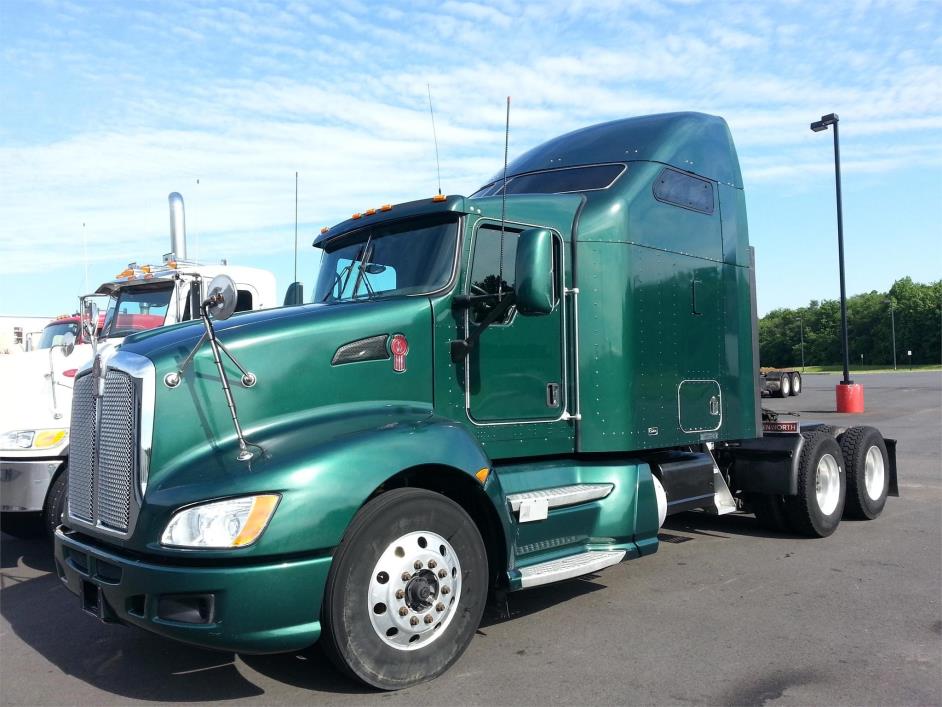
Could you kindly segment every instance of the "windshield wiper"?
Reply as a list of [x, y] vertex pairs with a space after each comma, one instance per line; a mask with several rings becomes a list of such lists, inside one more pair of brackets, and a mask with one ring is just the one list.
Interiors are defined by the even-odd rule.
[[358, 270], [357, 280], [355, 282], [351, 298], [355, 300], [361, 282], [365, 282], [370, 299], [374, 296], [373, 290], [369, 284], [366, 272], [366, 268], [372, 253], [370, 249], [373, 237], [373, 233], [371, 231], [360, 257], [360, 266]]

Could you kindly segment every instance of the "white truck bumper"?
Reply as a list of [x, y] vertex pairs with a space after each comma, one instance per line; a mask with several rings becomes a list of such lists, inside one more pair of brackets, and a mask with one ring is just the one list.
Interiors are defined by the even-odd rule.
[[22, 512], [42, 510], [50, 483], [55, 474], [64, 462], [63, 459], [48, 458], [41, 460], [13, 459], [0, 459], [0, 512]]

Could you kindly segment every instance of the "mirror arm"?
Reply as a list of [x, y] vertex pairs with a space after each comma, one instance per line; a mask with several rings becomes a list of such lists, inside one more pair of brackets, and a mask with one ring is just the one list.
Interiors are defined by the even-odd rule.
[[[450, 350], [451, 358], [454, 363], [460, 363], [474, 348], [483, 331], [496, 321], [502, 318], [515, 303], [516, 299], [515, 293], [511, 291], [505, 294], [500, 301], [470, 333], [466, 339], [454, 340], [450, 342]], [[471, 297], [466, 295], [459, 295], [454, 298], [456, 306], [470, 306]], [[468, 305], [463, 305], [464, 300], [459, 302], [459, 297], [468, 299]], [[493, 296], [487, 295], [480, 299]]]

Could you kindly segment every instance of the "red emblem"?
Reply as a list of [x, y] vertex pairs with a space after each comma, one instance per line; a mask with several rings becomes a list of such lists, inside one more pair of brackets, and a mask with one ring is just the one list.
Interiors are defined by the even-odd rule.
[[404, 372], [406, 368], [405, 358], [409, 350], [408, 342], [405, 336], [401, 334], [397, 334], [392, 337], [390, 344], [390, 349], [393, 356], [393, 369], [397, 372]]

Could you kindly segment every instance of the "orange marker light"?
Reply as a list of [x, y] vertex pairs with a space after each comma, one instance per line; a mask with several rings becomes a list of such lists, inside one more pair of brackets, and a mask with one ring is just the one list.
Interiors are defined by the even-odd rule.
[[490, 468], [484, 467], [475, 473], [475, 476], [480, 483], [483, 484], [485, 483], [490, 473]]
[[433, 202], [441, 202], [445, 201], [447, 197], [445, 195], [441, 194], [436, 194], [432, 199]]
[[325, 226], [320, 229], [320, 233], [323, 234], [327, 233], [329, 231], [329, 227]]
[[373, 209], [369, 209], [365, 211], [365, 215], [367, 216], [371, 216], [375, 214], [377, 210]]
[[388, 211], [392, 209], [392, 205], [390, 204], [385, 204], [379, 209], [382, 211]]
[[266, 527], [278, 502], [279, 497], [275, 495], [262, 495], [256, 497], [248, 517], [241, 531], [232, 543], [233, 547], [241, 547], [253, 543]]
[[361, 213], [357, 212], [358, 213], [353, 213], [351, 217], [352, 219], [356, 220], [361, 218]]

